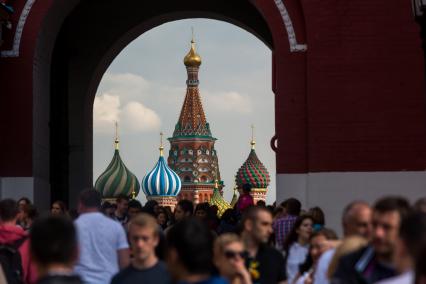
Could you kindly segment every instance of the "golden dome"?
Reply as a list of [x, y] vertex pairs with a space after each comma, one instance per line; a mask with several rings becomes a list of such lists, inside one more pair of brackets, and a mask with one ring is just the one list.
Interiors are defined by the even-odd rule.
[[191, 48], [187, 55], [185, 56], [184, 61], [185, 66], [190, 67], [188, 66], [195, 67], [199, 67], [201, 64], [201, 57], [196, 53], [195, 48], [195, 44], [194, 40], [191, 40]]

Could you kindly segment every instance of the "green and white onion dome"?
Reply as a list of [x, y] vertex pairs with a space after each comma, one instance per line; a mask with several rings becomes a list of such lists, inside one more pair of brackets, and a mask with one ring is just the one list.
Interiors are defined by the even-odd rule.
[[178, 175], [168, 166], [163, 156], [163, 147], [161, 143], [160, 150], [160, 156], [158, 161], [152, 170], [146, 174], [142, 180], [142, 187], [143, 191], [147, 197], [156, 197], [163, 196], [174, 197], [178, 195], [181, 189], [182, 184], [180, 179]]
[[140, 190], [140, 185], [136, 176], [126, 167], [121, 158], [119, 152], [118, 141], [116, 138], [115, 145], [116, 143], [114, 155], [112, 160], [106, 169], [98, 178], [95, 183], [95, 189], [99, 191], [103, 198], [115, 198], [120, 195], [124, 195], [130, 197], [136, 197]]

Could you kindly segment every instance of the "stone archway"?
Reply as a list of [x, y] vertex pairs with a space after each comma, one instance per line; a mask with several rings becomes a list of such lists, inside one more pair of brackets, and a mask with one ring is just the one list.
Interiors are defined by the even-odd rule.
[[[93, 1], [76, 1], [68, 6], [69, 14], [65, 13], [63, 7], [58, 7], [66, 16], [51, 48], [52, 55], [50, 64], [43, 66], [50, 75], [39, 79], [39, 74], [35, 75], [34, 82], [37, 87], [35, 93], [48, 92], [50, 97], [39, 97], [42, 106], [49, 105], [49, 115], [40, 119], [50, 121], [50, 129], [35, 129], [36, 137], [46, 137], [38, 134], [49, 131], [50, 141], [43, 141], [49, 148], [49, 160], [35, 161], [35, 167], [44, 168], [48, 167], [48, 178], [52, 191], [51, 195], [53, 199], [60, 199], [69, 201], [71, 205], [76, 203], [77, 194], [81, 189], [92, 185], [92, 107], [95, 93], [103, 73], [118, 53], [130, 42], [144, 32], [166, 22], [181, 19], [199, 17], [221, 20], [240, 26], [256, 36], [274, 51], [284, 49], [288, 53], [305, 49], [294, 45], [295, 39], [294, 30], [288, 38], [275, 36], [270, 25], [262, 15], [260, 7], [246, 1], [233, 1], [231, 6], [227, 1], [181, 1], [177, 3], [159, 4], [126, 0], [118, 7], [112, 3]], [[45, 57], [48, 49], [42, 47], [47, 36], [53, 24], [46, 21], [39, 40], [39, 46], [36, 51], [36, 58]], [[284, 18], [280, 18], [285, 10], [277, 1], [274, 8], [279, 12], [275, 20], [287, 21], [276, 29], [275, 35], [292, 28], [288, 15]], [[303, 81], [304, 76], [298, 76], [299, 80], [295, 81], [299, 89], [304, 90]], [[280, 83], [275, 83], [273, 87], [275, 94], [279, 93]], [[303, 55], [297, 58], [303, 73]], [[114, 17], [126, 13], [126, 17], [116, 21]], [[278, 72], [280, 64], [274, 64], [274, 73]], [[279, 118], [276, 128], [280, 128], [282, 122]], [[276, 96], [276, 103], [283, 102]], [[92, 19], [96, 12], [96, 24]], [[273, 60], [281, 57], [274, 54]], [[44, 82], [50, 82], [47, 88]], [[278, 107], [279, 112], [284, 108]], [[52, 16], [52, 21], [57, 18]], [[55, 13], [53, 7], [51, 13]]]

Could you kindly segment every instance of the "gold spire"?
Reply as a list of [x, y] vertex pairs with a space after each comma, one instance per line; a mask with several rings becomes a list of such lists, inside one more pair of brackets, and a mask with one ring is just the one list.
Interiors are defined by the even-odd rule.
[[250, 142], [251, 146], [252, 151], [253, 150], [255, 149], [255, 145], [256, 143], [254, 139], [254, 126], [253, 124], [251, 125], [252, 131], [251, 144]]
[[190, 67], [199, 67], [201, 64], [201, 57], [196, 53], [195, 48], [194, 33], [192, 28], [191, 50], [190, 48], [190, 51], [188, 53], [184, 58], [184, 62], [185, 66]]
[[160, 132], [160, 146], [159, 148], [160, 152], [160, 156], [163, 156], [163, 149], [164, 151], [163, 142], [163, 132]]
[[116, 120], [115, 125], [115, 142], [114, 140], [115, 145], [115, 149], [118, 150], [119, 150], [119, 144], [118, 129], [118, 123]]

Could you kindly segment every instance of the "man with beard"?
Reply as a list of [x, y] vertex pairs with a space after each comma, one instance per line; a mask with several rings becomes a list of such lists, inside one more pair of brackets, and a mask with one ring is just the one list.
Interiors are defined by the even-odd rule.
[[256, 207], [248, 207], [244, 213], [242, 221], [243, 230], [241, 234], [247, 253], [246, 263], [249, 271], [252, 277], [253, 283], [258, 283], [262, 284], [267, 283], [286, 283], [285, 266], [284, 258], [280, 252], [267, 244], [270, 237], [273, 232], [272, 225], [273, 219], [271, 214], [265, 207]]
[[410, 207], [409, 203], [406, 199], [399, 197], [386, 197], [376, 202], [373, 208], [373, 214], [372, 223], [373, 227], [372, 234], [372, 239], [370, 245], [346, 256], [342, 258], [331, 283], [373, 283], [396, 275], [395, 262], [395, 249], [398, 239], [398, 234], [401, 222], [410, 212]]

